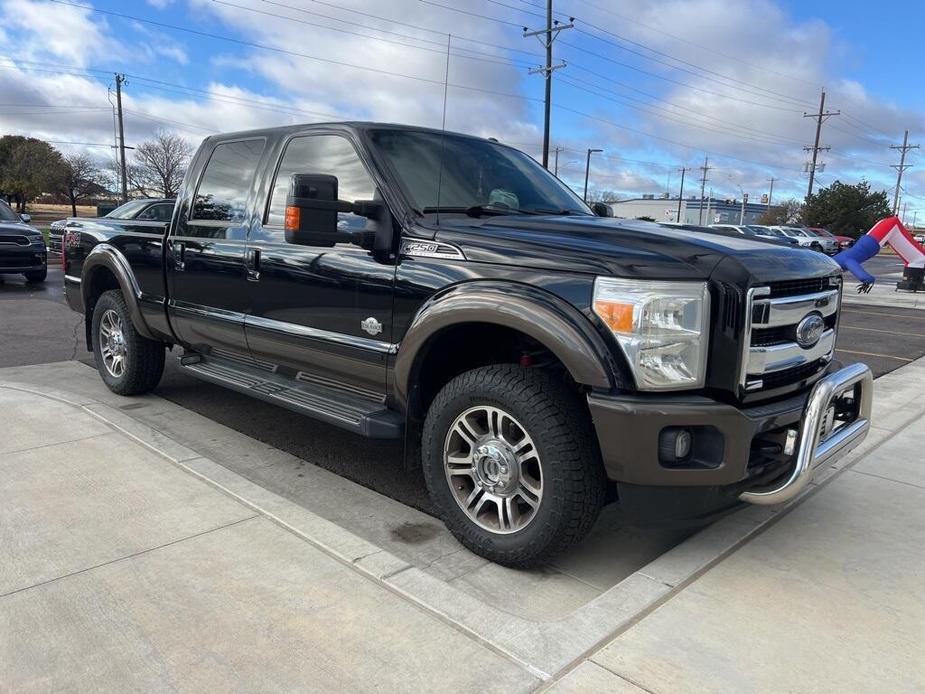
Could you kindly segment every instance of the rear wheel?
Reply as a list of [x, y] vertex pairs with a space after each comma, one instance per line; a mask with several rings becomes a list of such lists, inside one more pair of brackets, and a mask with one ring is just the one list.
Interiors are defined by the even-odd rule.
[[32, 283], [39, 283], [45, 281], [47, 274], [47, 267], [41, 268], [43, 269], [23, 273], [27, 282]]
[[93, 349], [98, 370], [103, 380], [112, 391], [121, 395], [135, 395], [150, 391], [158, 384], [163, 372], [165, 360], [165, 345], [142, 336], [132, 324], [127, 304], [119, 290], [109, 290], [101, 295], [95, 305], [92, 320]]
[[497, 563], [523, 568], [538, 565], [580, 540], [592, 526], [602, 507], [606, 485], [595, 437], [584, 405], [564, 384], [542, 371], [510, 365], [494, 365], [469, 371], [450, 381], [436, 397], [426, 417], [422, 449], [424, 474], [431, 496], [449, 530], [469, 549]]

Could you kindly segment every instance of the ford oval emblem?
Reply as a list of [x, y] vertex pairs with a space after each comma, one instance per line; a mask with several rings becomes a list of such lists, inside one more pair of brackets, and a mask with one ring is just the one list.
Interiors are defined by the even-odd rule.
[[817, 313], [810, 313], [801, 320], [796, 329], [796, 339], [801, 348], [809, 348], [817, 344], [821, 337], [825, 328], [825, 324], [821, 315]]

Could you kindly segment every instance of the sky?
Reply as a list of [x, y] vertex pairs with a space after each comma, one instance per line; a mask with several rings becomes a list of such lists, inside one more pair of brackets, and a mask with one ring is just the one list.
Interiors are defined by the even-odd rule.
[[[63, 153], [84, 150], [103, 160], [112, 158], [114, 72], [126, 74], [123, 96], [127, 145], [141, 142], [158, 129], [174, 130], [194, 144], [211, 133], [306, 122], [352, 119], [398, 122], [440, 127], [445, 112], [447, 129], [498, 138], [540, 158], [543, 114], [543, 77], [528, 71], [543, 63], [541, 39], [523, 36], [523, 29], [544, 26], [543, 0], [79, 0], [0, 0], [0, 131], [51, 140]], [[774, 200], [805, 196], [808, 180], [804, 170], [816, 123], [803, 115], [818, 110], [821, 89], [826, 88], [826, 110], [840, 112], [824, 122], [817, 186], [864, 179], [893, 196], [899, 152], [904, 130], [925, 148], [925, 102], [917, 28], [925, 25], [925, 3], [914, 0], [886, 0], [875, 5], [826, 0], [555, 0], [556, 19], [575, 26], [557, 33], [553, 59], [566, 65], [554, 72], [551, 147], [559, 147], [559, 176], [581, 192], [587, 148], [603, 149], [592, 156], [591, 189], [614, 191], [622, 197], [679, 192], [680, 169], [686, 166], [685, 196], [697, 194], [705, 157], [710, 160], [705, 189], [718, 197], [760, 199], [774, 177]], [[903, 183], [907, 223], [919, 215], [925, 223], [925, 151], [911, 150]]]

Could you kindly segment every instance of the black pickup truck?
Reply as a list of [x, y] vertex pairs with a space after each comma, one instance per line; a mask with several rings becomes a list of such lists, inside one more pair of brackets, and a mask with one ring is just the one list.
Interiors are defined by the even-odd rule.
[[404, 438], [407, 461], [422, 466], [428, 489], [448, 528], [470, 549], [501, 564], [535, 566], [583, 537], [606, 502], [620, 502], [629, 517], [652, 519], [704, 518], [740, 502], [785, 503], [806, 486], [817, 466], [835, 459], [865, 438], [869, 426], [872, 380], [865, 365], [842, 368], [833, 360], [842, 286], [838, 265], [824, 255], [738, 235], [611, 219], [605, 207], [591, 208], [523, 152], [491, 140], [412, 127], [364, 123], [339, 123], [278, 128], [209, 137], [192, 160], [170, 223], [87, 220], [64, 236], [66, 294], [71, 307], [86, 314], [86, 342], [108, 387], [121, 395], [143, 393], [157, 386], [169, 348], [186, 373], [331, 423], [372, 439]]

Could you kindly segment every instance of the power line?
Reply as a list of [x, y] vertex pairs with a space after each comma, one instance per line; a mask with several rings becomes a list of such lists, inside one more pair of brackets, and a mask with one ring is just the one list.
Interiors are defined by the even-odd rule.
[[[603, 28], [590, 23], [584, 23], [600, 32], [641, 47], [654, 53], [663, 55], [676, 61], [684, 63], [734, 82], [766, 92], [774, 96], [786, 99], [793, 105], [806, 104], [805, 100], [765, 89], [737, 79], [722, 75], [706, 68], [701, 67], [618, 35]], [[462, 14], [506, 25], [517, 26], [517, 23], [480, 13], [462, 9], [430, 0], [419, 0], [419, 2]], [[639, 53], [601, 37], [578, 28], [579, 32], [590, 37], [647, 59], [663, 63], [674, 69], [679, 70], [705, 78], [727, 87], [733, 86], [705, 76], [699, 73], [693, 73], [675, 65], [671, 65], [647, 55]], [[542, 16], [503, 3], [498, 0], [487, 0], [492, 3], [537, 16]], [[769, 96], [738, 87], [741, 91], [765, 98], [772, 98]], [[674, 80], [668, 80], [691, 88], [698, 89], [692, 85]], [[659, 75], [640, 70], [646, 74], [661, 79], [668, 79]], [[700, 89], [703, 91], [728, 98], [732, 98], [727, 95]], [[639, 69], [627, 64], [613, 61], [630, 69]], [[757, 104], [766, 106], [771, 107], [766, 104]]]
[[[729, 134], [729, 130], [721, 130], [702, 123], [684, 118], [679, 114], [649, 104], [645, 105], [657, 110], [655, 111], [642, 107], [629, 104], [622, 100], [627, 98], [632, 99], [632, 97], [616, 97], [600, 93], [591, 89], [585, 88], [575, 83], [576, 81], [593, 86], [589, 82], [570, 77], [561, 79], [566, 84], [603, 99], [613, 101], [643, 112], [652, 113], [656, 116], [713, 133], [724, 134]], [[762, 144], [767, 144], [779, 146], [792, 146], [796, 141], [790, 142], [770, 139], [767, 137], [759, 138], [749, 134], [735, 133], [739, 138]], [[743, 127], [720, 120], [720, 124], [735, 128]], [[664, 111], [664, 115], [658, 113], [657, 111]]]
[[[568, 66], [576, 70], [587, 73], [599, 79], [650, 98], [657, 103], [661, 103], [684, 112], [680, 115], [689, 113], [696, 114], [708, 120], [714, 121], [720, 124], [737, 128], [737, 129], [771, 137], [790, 144], [801, 145], [800, 141], [776, 134], [723, 120], [697, 110], [671, 102], [622, 82], [617, 81], [602, 73], [584, 67], [571, 61]], [[623, 94], [621, 98], [637, 101], [647, 106], [653, 105], [643, 101]], [[572, 76], [570, 79], [581, 81]]]
[[661, 27], [655, 28], [629, 16], [618, 13], [585, 0], [585, 4], [592, 8], [609, 14], [623, 20], [640, 26], [663, 37], [667, 37], [687, 44], [699, 49], [762, 71], [806, 84], [815, 86], [817, 83], [792, 75], [776, 71], [756, 63], [750, 63], [744, 60], [740, 56], [736, 56], [719, 51], [712, 47], [703, 44], [699, 44], [681, 36], [667, 32]]
[[[438, 54], [442, 56], [447, 52], [445, 46], [438, 49], [424, 46], [420, 46], [392, 39], [388, 39], [356, 31], [329, 26], [280, 14], [240, 5], [222, 0], [212, 0], [213, 3], [245, 11], [338, 32], [343, 34], [356, 36], [390, 44]], [[497, 59], [505, 57], [456, 46], [453, 56], [497, 64], [518, 64], [525, 67], [530, 66], [526, 62], [513, 60], [508, 58], [503, 62]], [[424, 42], [437, 46], [443, 45], [439, 42], [412, 37], [396, 32], [386, 32], [414, 41]], [[329, 18], [335, 21], [346, 21]]]
[[[752, 84], [746, 81], [731, 77], [661, 51], [582, 19], [582, 25], [590, 27], [601, 33], [681, 64], [692, 67], [700, 71], [731, 82], [737, 83], [798, 104], [809, 104], [805, 100]], [[585, 35], [635, 55], [699, 77], [705, 76], [697, 72], [693, 72], [620, 45], [579, 28], [578, 32]], [[505, 3], [498, 0], [486, 0], [490, 3], [536, 16], [542, 16]], [[756, 92], [744, 91], [760, 96], [765, 96]]]
[[775, 110], [796, 113], [801, 113], [797, 109], [774, 105], [737, 97], [724, 93], [695, 86], [689, 83], [658, 74], [609, 57], [578, 45], [562, 41], [563, 45], [587, 54], [596, 58], [663, 81], [685, 87], [703, 93], [742, 103]]

